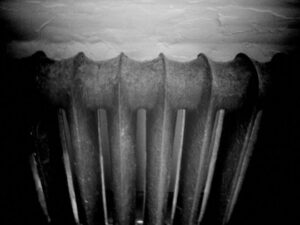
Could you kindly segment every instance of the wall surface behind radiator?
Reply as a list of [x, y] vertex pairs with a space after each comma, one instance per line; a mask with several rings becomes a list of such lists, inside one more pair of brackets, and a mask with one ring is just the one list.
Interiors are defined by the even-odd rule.
[[89, 0], [85, 1], [57, 0], [5, 0], [0, 2], [0, 16], [2, 23], [1, 39], [7, 43], [5, 52], [18, 57], [31, 55], [38, 50], [44, 50], [49, 57], [58, 59], [70, 57], [83, 50], [88, 57], [96, 60], [100, 60], [114, 57], [122, 52], [132, 58], [140, 60], [155, 58], [161, 51], [167, 56], [182, 61], [192, 60], [198, 53], [203, 52], [212, 59], [225, 61], [231, 59], [239, 52], [243, 52], [259, 61], [268, 61], [277, 52], [294, 52], [300, 41], [299, 31], [300, 11], [299, 1], [295, 0], [130, 0]]

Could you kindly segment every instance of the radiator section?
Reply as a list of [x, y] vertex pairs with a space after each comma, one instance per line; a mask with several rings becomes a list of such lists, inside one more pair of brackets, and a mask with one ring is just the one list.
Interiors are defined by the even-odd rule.
[[[264, 98], [267, 91], [267, 85], [269, 65], [256, 62], [243, 54], [239, 54], [230, 62], [214, 62], [202, 54], [190, 62], [175, 62], [160, 54], [158, 58], [149, 61], [139, 62], [129, 58], [123, 54], [113, 59], [97, 62], [89, 59], [82, 52], [72, 58], [58, 61], [52, 60], [40, 53], [33, 56], [39, 62], [36, 78], [36, 84], [40, 94], [48, 99], [50, 105], [58, 111], [58, 120], [64, 169], [74, 224], [104, 224], [129, 225], [133, 224], [162, 225], [228, 224], [238, 198], [255, 143], [263, 110]], [[44, 195], [45, 188], [40, 185], [37, 161], [32, 155], [31, 162], [42, 209], [51, 222], [51, 210], [48, 210], [47, 199]], [[46, 169], [40, 164], [41, 170]]]

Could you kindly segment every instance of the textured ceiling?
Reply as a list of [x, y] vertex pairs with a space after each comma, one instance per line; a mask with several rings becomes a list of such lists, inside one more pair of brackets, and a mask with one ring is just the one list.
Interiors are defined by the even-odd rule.
[[12, 0], [0, 2], [0, 13], [3, 26], [7, 52], [17, 57], [27, 56], [38, 50], [44, 50], [49, 57], [58, 59], [72, 56], [83, 50], [87, 56], [96, 60], [100, 60], [114, 57], [122, 52], [131, 57], [140, 60], [154, 58], [162, 51], [170, 58], [182, 61], [193, 59], [201, 51], [214, 60], [226, 60], [231, 59], [239, 52], [243, 52], [256, 59], [262, 61], [269, 60], [273, 54], [280, 51], [285, 52], [295, 51], [300, 41], [299, 33], [300, 25], [300, 5], [297, 0], [290, 1], [284, 0], [211, 0], [157, 0], [109, 1], [99, 0], [79, 1], [63, 0], [47, 1]]

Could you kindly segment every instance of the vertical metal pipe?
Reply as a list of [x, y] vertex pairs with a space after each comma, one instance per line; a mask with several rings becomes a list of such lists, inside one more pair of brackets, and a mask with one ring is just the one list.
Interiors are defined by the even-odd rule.
[[46, 201], [46, 199], [44, 191], [41, 180], [39, 175], [37, 162], [35, 157], [35, 153], [33, 153], [32, 155], [31, 153], [29, 160], [32, 173], [35, 185], [38, 196], [38, 200], [43, 212], [47, 219], [48, 223], [52, 222], [51, 221], [51, 218], [50, 218]]
[[137, 178], [136, 182], [137, 190], [138, 196], [137, 194], [136, 215], [136, 223], [138, 223], [138, 221], [143, 221], [144, 219], [145, 200], [146, 186], [146, 160], [147, 156], [146, 151], [146, 110], [144, 109], [139, 109], [137, 113], [137, 120], [136, 141], [136, 146], [137, 168]]
[[144, 191], [145, 187], [146, 163], [146, 110], [144, 109], [139, 109], [137, 113], [137, 123], [136, 138], [137, 142], [136, 144], [136, 148], [137, 162], [138, 160], [137, 167], [137, 187], [138, 191]]
[[209, 152], [209, 148], [214, 118], [211, 106], [205, 106], [209, 107], [200, 112], [199, 111], [192, 114], [187, 115], [187, 126], [186, 137], [185, 142], [186, 146], [184, 149], [185, 153], [184, 166], [182, 177], [182, 215], [180, 219], [182, 224], [192, 225], [197, 223], [198, 219], [201, 197], [202, 191], [203, 193], [207, 173]]
[[78, 208], [77, 205], [76, 198], [73, 181], [73, 177], [70, 162], [69, 154], [71, 151], [71, 144], [69, 127], [66, 116], [65, 110], [61, 109], [59, 109], [58, 114], [59, 127], [61, 143], [62, 147], [63, 155], [63, 160], [67, 181], [68, 190], [69, 194], [73, 215], [74, 220], [76, 224], [79, 224]]
[[[102, 152], [104, 160], [105, 182], [106, 189], [112, 190], [111, 189], [111, 176], [112, 178], [111, 171], [111, 155], [109, 143], [109, 138], [108, 125], [107, 114], [106, 110], [102, 109], [100, 109], [100, 117], [99, 119], [99, 112], [98, 114], [98, 118], [99, 120], [100, 118], [101, 127], [101, 134], [102, 148]], [[110, 207], [111, 208], [109, 204], [111, 203], [107, 202], [109, 208]]]
[[162, 225], [164, 222], [164, 218], [166, 211], [166, 206], [169, 188], [170, 168], [175, 122], [175, 112], [169, 108], [168, 103], [158, 105], [155, 109], [148, 113], [147, 122], [148, 136], [147, 143], [148, 141], [147, 156], [147, 178], [146, 201], [145, 224], [150, 225]]
[[257, 112], [247, 128], [247, 131], [241, 152], [237, 168], [236, 168], [233, 180], [231, 187], [230, 194], [228, 198], [228, 202], [223, 220], [223, 224], [227, 224], [228, 223], [233, 211], [235, 205], [237, 200], [238, 195], [241, 189], [242, 184], [245, 177], [245, 175], [249, 162], [251, 156], [253, 151], [254, 145], [256, 141], [257, 136], [261, 118], [262, 116], [262, 111]]
[[102, 133], [101, 114], [101, 109], [97, 110], [97, 120], [98, 136], [99, 154], [100, 172], [101, 186], [102, 200], [104, 219], [105, 225], [109, 225], [108, 220], [107, 204], [106, 193], [105, 173], [104, 166], [103, 147]]
[[[173, 159], [174, 157], [176, 158], [175, 165], [175, 172], [174, 176], [175, 181], [174, 182], [173, 196], [171, 212], [170, 221], [170, 225], [174, 224], [173, 223], [174, 218], [177, 204], [177, 200], [179, 188], [180, 171], [181, 167], [182, 157], [182, 152], [184, 137], [185, 124], [186, 114], [186, 110], [184, 109], [180, 110], [179, 109], [177, 116], [181, 116], [180, 117], [178, 121], [179, 125], [179, 132], [178, 137], [174, 136], [176, 137], [174, 138], [178, 138], [178, 152], [174, 153], [176, 152], [173, 152]], [[177, 157], [175, 157], [175, 154], [177, 153]], [[174, 144], [175, 142], [177, 140], [174, 140]], [[172, 147], [175, 147], [175, 143], [174, 146]]]
[[204, 190], [203, 197], [201, 204], [199, 217], [198, 219], [198, 223], [201, 223], [202, 220], [205, 212], [208, 199], [211, 187], [213, 177], [215, 169], [216, 160], [217, 160], [220, 142], [222, 131], [224, 118], [225, 114], [225, 110], [223, 109], [222, 109], [217, 112], [217, 113], [212, 134], [212, 138], [210, 146], [211, 150], [211, 157], [209, 161], [208, 173], [206, 182]]

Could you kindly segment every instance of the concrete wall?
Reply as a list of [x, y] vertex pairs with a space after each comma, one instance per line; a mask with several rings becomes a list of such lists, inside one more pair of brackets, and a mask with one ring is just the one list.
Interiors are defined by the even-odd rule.
[[57, 0], [5, 0], [0, 3], [0, 10], [1, 20], [5, 26], [4, 34], [8, 43], [5, 50], [10, 54], [18, 57], [30, 55], [38, 50], [44, 50], [49, 57], [58, 59], [72, 56], [83, 50], [87, 56], [95, 60], [100, 60], [114, 57], [122, 52], [135, 59], [141, 60], [154, 58], [162, 51], [170, 58], [183, 61], [195, 58], [198, 53], [202, 52], [214, 60], [230, 60], [239, 52], [243, 52], [260, 61], [268, 61], [277, 51], [288, 52], [294, 51], [299, 42], [300, 3], [296, 0], [130, 0], [89, 0], [85, 1]]

